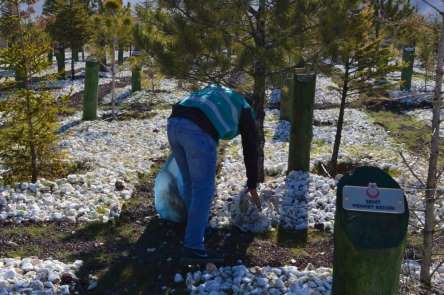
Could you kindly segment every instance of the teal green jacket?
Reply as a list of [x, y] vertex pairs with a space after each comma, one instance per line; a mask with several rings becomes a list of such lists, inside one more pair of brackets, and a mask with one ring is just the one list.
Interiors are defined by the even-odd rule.
[[180, 102], [179, 104], [186, 107], [191, 107], [200, 109], [210, 121], [214, 127], [216, 129], [220, 139], [231, 139], [235, 137], [239, 134], [239, 126], [242, 110], [245, 109], [253, 113], [250, 106], [244, 97], [238, 93], [226, 87], [215, 85], [210, 85], [199, 91], [193, 93], [188, 97]]
[[247, 185], [250, 188], [256, 188], [258, 180], [258, 156], [257, 135], [254, 117], [254, 112], [244, 97], [240, 94], [228, 88], [216, 85], [210, 85], [192, 94], [177, 104], [173, 106], [173, 111], [171, 117], [180, 117], [189, 119], [210, 135], [217, 141], [220, 139], [230, 139], [240, 134], [242, 138], [242, 145], [247, 177], [248, 178]]

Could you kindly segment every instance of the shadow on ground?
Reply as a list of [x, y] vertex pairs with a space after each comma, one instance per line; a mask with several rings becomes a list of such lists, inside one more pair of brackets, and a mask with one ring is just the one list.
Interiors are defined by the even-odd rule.
[[[120, 235], [117, 229], [115, 237], [112, 232], [105, 233], [112, 240], [104, 242], [104, 247], [112, 251], [111, 244], [115, 246], [115, 253], [109, 253], [104, 258], [101, 250], [84, 253], [81, 258], [84, 262], [84, 269], [80, 270], [80, 275], [85, 286], [90, 272], [95, 269], [100, 270], [97, 288], [86, 293], [89, 294], [166, 294], [174, 288], [176, 294], [186, 294], [186, 287], [184, 283], [174, 285], [174, 277], [177, 272], [182, 274], [200, 268], [196, 266], [187, 266], [180, 263], [181, 238], [184, 231], [184, 226], [163, 221], [156, 217], [147, 224], [145, 229], [137, 241], [132, 244], [130, 240], [121, 239], [117, 242], [112, 239]], [[227, 264], [233, 264], [238, 260], [246, 257], [250, 243], [253, 239], [253, 235], [240, 237], [242, 233], [233, 229], [230, 235], [225, 232], [208, 232], [208, 239], [209, 247], [218, 249], [223, 252], [228, 254]], [[79, 235], [87, 234], [79, 231]], [[98, 235], [105, 234], [97, 231]]]

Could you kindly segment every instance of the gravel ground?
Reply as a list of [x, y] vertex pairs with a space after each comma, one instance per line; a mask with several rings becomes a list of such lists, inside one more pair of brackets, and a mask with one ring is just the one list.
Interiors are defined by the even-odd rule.
[[[1, 188], [0, 196], [0, 220], [13, 220], [17, 222], [30, 221], [54, 221], [67, 220], [73, 222], [89, 222], [101, 220], [105, 222], [118, 216], [123, 202], [131, 196], [138, 173], [146, 173], [157, 159], [168, 153], [168, 146], [166, 134], [166, 119], [171, 110], [158, 110], [150, 119], [136, 120], [114, 121], [110, 122], [102, 120], [78, 123], [81, 115], [78, 113], [61, 121], [65, 131], [60, 146], [67, 152], [67, 161], [87, 163], [91, 170], [85, 173], [70, 175], [66, 178], [55, 181], [40, 180], [35, 184], [22, 183], [12, 187]], [[172, 93], [160, 92], [159, 102], [165, 97], [171, 100]], [[137, 93], [138, 100], [143, 101], [143, 96], [146, 92]], [[153, 98], [152, 94], [149, 99]]]
[[[244, 265], [240, 265], [223, 267], [218, 268], [211, 264], [208, 264], [206, 269], [193, 272], [188, 272], [184, 277], [179, 273], [175, 275], [174, 280], [177, 283], [185, 281], [190, 294], [247, 294], [270, 294], [275, 295], [284, 294], [307, 295], [327, 295], [331, 293], [332, 283], [332, 269], [325, 267], [316, 268], [309, 264], [305, 269], [299, 269], [294, 266], [272, 267], [248, 267]], [[401, 272], [401, 281], [415, 279], [419, 279], [419, 273], [420, 267], [418, 263], [413, 261], [407, 261], [402, 265]], [[435, 275], [433, 280], [435, 284], [440, 285], [444, 284], [444, 266]], [[437, 288], [432, 294], [442, 294]]]
[[41, 260], [35, 257], [29, 257], [24, 259], [4, 258], [0, 258], [0, 294], [59, 294], [63, 295], [70, 294], [70, 285], [73, 285], [77, 279], [74, 273], [82, 266], [82, 261], [76, 261], [71, 264], [65, 264], [56, 260]]
[[[419, 110], [415, 110], [406, 112], [406, 114], [426, 123], [428, 127], [429, 126], [432, 126], [432, 109], [417, 109]], [[441, 124], [440, 129], [440, 137], [444, 137], [444, 129], [443, 124]], [[441, 115], [440, 113], [441, 121], [444, 117], [444, 111], [442, 108], [441, 111]]]
[[[89, 163], [90, 170], [84, 173], [74, 174], [56, 181], [41, 180], [36, 184], [22, 183], [15, 186], [2, 188], [0, 195], [0, 220], [17, 222], [32, 221], [105, 222], [119, 216], [123, 203], [131, 197], [139, 174], [149, 171], [159, 158], [163, 158], [169, 152], [165, 129], [170, 109], [158, 110], [149, 118], [109, 122], [104, 120], [80, 123], [64, 130], [61, 146], [68, 154], [67, 160]], [[227, 143], [217, 183], [217, 193], [210, 223], [211, 227], [221, 229], [233, 224], [244, 231], [263, 232], [279, 225], [292, 230], [321, 226], [324, 230], [332, 231], [334, 218], [335, 183], [333, 179], [310, 173], [293, 172], [286, 176], [288, 152], [288, 122], [278, 120], [278, 111], [267, 110], [265, 126], [267, 140], [265, 148], [267, 181], [258, 189], [264, 201], [260, 212], [249, 204], [242, 192], [245, 180], [240, 138]], [[225, 289], [244, 294], [253, 291], [259, 294], [265, 290], [270, 294], [282, 294], [289, 292], [300, 294], [328, 294], [331, 287], [331, 269], [309, 267], [301, 271], [293, 266], [248, 268], [242, 265], [187, 274], [183, 277], [176, 276], [177, 283], [183, 279], [192, 294], [220, 294]], [[382, 128], [373, 124], [366, 114], [356, 110], [347, 110], [340, 160], [364, 163], [402, 172], [398, 180], [404, 185], [413, 185], [397, 154], [402, 147], [394, 142]], [[328, 158], [334, 137], [337, 109], [315, 111], [315, 118], [312, 167], [319, 161], [325, 162]], [[170, 105], [186, 93], [177, 90], [174, 81], [168, 79], [157, 93], [141, 91], [121, 101], [130, 104], [154, 104], [161, 102]], [[0, 262], [0, 293], [28, 286], [19, 275], [28, 276], [31, 283], [39, 272], [33, 273], [30, 265], [22, 261], [14, 262], [16, 276], [7, 270], [12, 267]], [[54, 275], [52, 286], [42, 278], [43, 287], [65, 290], [62, 279], [57, 280]], [[69, 126], [81, 116], [77, 114], [64, 120], [62, 124]], [[50, 262], [26, 257], [32, 265], [45, 265]], [[64, 265], [52, 262], [65, 271], [81, 263]], [[444, 275], [440, 268], [436, 282], [442, 283]], [[417, 194], [409, 194], [413, 203]], [[444, 217], [444, 210], [436, 211]], [[31, 288], [40, 288], [40, 282]], [[8, 281], [8, 276], [13, 276], [14, 280]], [[30, 271], [24, 271], [22, 264]]]
[[[255, 267], [247, 268], [244, 264], [231, 267], [211, 268], [203, 272], [199, 271], [186, 274], [186, 283], [191, 294], [226, 294], [231, 291], [234, 294], [269, 294], [273, 295], [282, 294], [296, 294], [300, 295], [321, 294], [330, 294], [332, 281], [332, 271], [328, 268], [311, 269], [299, 270], [296, 266], [272, 267]], [[176, 275], [176, 281], [182, 278]]]

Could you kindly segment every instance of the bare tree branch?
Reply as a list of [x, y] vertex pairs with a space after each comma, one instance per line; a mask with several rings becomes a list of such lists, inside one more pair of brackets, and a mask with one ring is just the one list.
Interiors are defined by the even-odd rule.
[[[410, 213], [412, 213], [416, 218], [422, 226], [426, 225], [424, 223], [421, 219], [416, 213], [414, 210], [411, 210]], [[415, 227], [419, 228], [421, 227], [419, 227], [415, 225]]]
[[426, 0], [422, 0], [422, 1], [432, 8], [438, 12], [438, 13], [443, 14], [444, 12], [437, 8], [434, 4], [430, 3], [430, 1]]
[[444, 264], [444, 260], [440, 262], [433, 270], [430, 276], [430, 277], [434, 277], [433, 276], [438, 269]]
[[399, 153], [401, 157], [403, 162], [407, 167], [413, 176], [419, 181], [423, 188], [424, 186], [425, 188], [425, 184], [424, 183], [420, 178], [413, 170], [412, 168], [408, 163], [401, 150]]

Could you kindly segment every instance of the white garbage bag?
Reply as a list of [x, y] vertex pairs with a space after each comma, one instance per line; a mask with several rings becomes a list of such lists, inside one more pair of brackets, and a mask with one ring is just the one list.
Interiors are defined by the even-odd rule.
[[182, 196], [183, 196], [183, 179], [174, 156], [170, 155], [166, 162], [157, 175], [155, 181], [154, 189], [155, 199], [155, 208], [162, 219], [168, 220], [174, 222], [185, 222], [187, 214], [186, 206]]

